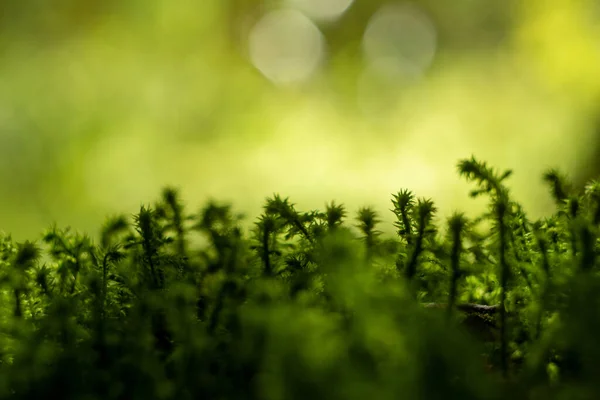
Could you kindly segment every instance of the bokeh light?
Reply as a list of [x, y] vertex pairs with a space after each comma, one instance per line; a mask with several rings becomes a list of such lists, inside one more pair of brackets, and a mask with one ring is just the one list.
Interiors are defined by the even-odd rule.
[[351, 6], [354, 0], [287, 0], [286, 4], [304, 13], [311, 18], [322, 21], [333, 21], [341, 17]]
[[290, 9], [273, 10], [263, 17], [253, 28], [249, 37], [249, 54], [253, 64], [265, 77], [278, 84], [290, 84], [305, 81], [317, 70], [324, 56], [325, 45], [323, 37], [320, 31], [311, 20], [299, 11]]
[[435, 56], [437, 41], [435, 27], [426, 14], [414, 6], [406, 4], [392, 4], [381, 7], [370, 20], [364, 35], [363, 42], [364, 53], [367, 60], [381, 74], [392, 77], [397, 75], [412, 77], [418, 76], [429, 67]]

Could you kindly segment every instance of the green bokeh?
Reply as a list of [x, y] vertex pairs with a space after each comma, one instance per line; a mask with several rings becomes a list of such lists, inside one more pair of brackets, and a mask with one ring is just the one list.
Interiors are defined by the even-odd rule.
[[443, 2], [428, 0], [413, 2], [432, 19], [438, 38], [435, 60], [420, 82], [410, 85], [394, 84], [377, 77], [362, 78], [365, 67], [360, 41], [372, 15], [387, 1], [357, 0], [337, 22], [318, 25], [328, 44], [327, 60], [319, 74], [301, 86], [279, 87], [263, 77], [246, 56], [246, 35], [262, 15], [278, 5], [279, 1], [221, 0], [35, 1], [7, 0], [0, 3], [0, 228], [20, 239], [34, 235], [54, 221], [81, 230], [93, 230], [108, 212], [135, 212], [141, 203], [157, 197], [163, 185], [179, 186], [192, 209], [211, 197], [229, 201], [252, 217], [258, 214], [265, 197], [276, 191], [291, 198], [302, 209], [322, 207], [325, 200], [337, 199], [353, 211], [364, 204], [374, 204], [390, 227], [389, 196], [404, 187], [436, 200], [443, 215], [464, 204], [468, 188], [455, 178], [454, 162], [473, 153], [501, 168], [514, 168], [514, 194], [535, 216], [549, 212], [552, 205], [539, 178], [544, 169], [553, 165], [575, 175], [594, 173], [588, 167], [594, 155], [594, 115], [600, 84], [596, 78], [600, 65], [600, 14], [592, 1], [542, 0], [523, 2], [500, 0]]

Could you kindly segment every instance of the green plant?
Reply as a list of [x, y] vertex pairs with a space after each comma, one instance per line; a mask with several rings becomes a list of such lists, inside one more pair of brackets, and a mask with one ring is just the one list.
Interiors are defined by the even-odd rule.
[[[505, 183], [512, 171], [499, 173], [474, 157], [458, 162], [459, 174], [478, 185], [471, 196], [489, 195], [489, 211], [472, 219], [457, 211], [446, 220], [446, 229], [436, 221], [436, 207], [430, 199], [416, 199], [408, 189], [391, 196], [397, 236], [386, 239], [378, 228], [381, 216], [370, 206], [358, 210], [355, 226], [346, 225], [346, 208], [332, 201], [323, 211], [300, 212], [287, 198], [269, 197], [252, 231], [246, 234], [231, 206], [210, 202], [196, 214], [188, 214], [175, 188], [166, 188], [157, 204], [142, 207], [134, 217], [113, 216], [101, 228], [97, 245], [91, 237], [52, 227], [38, 242], [15, 243], [9, 235], [0, 235], [0, 398], [28, 399], [46, 397], [69, 399], [335, 399], [455, 398], [465, 399], [542, 398], [546, 399], [593, 398], [600, 393], [597, 381], [600, 352], [595, 336], [600, 331], [598, 266], [600, 207], [598, 183], [593, 181], [577, 194], [555, 169], [543, 175], [558, 206], [555, 215], [531, 222], [522, 206], [513, 200]], [[189, 238], [193, 233], [205, 236], [207, 245], [192, 247]]]

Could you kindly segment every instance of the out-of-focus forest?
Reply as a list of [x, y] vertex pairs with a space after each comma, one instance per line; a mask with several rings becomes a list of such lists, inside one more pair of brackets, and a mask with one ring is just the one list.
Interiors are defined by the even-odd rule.
[[515, 169], [510, 186], [533, 217], [543, 215], [554, 207], [540, 178], [548, 167], [558, 167], [581, 183], [599, 173], [598, 123], [600, 112], [600, 3], [595, 0], [459, 0], [449, 1], [319, 0], [1, 0], [0, 5], [0, 228], [19, 240], [37, 234], [53, 222], [92, 232], [108, 213], [138, 212], [140, 204], [156, 199], [164, 185], [178, 186], [191, 207], [201, 206], [208, 198], [229, 201], [250, 217], [258, 214], [265, 197], [277, 192], [290, 198], [301, 209], [321, 208], [326, 200], [344, 202], [351, 211], [362, 205], [374, 205], [388, 222], [391, 194], [405, 187], [422, 196], [434, 198], [442, 214], [463, 206], [469, 189], [456, 175], [455, 162], [472, 154], [502, 169]]

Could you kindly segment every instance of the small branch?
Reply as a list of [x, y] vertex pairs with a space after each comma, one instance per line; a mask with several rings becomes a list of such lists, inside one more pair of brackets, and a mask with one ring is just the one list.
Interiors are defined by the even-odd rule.
[[[459, 310], [466, 312], [474, 313], [493, 314], [497, 313], [499, 310], [499, 305], [484, 305], [478, 304], [467, 303], [463, 304], [459, 304], [454, 307]], [[443, 303], [423, 303], [424, 308], [447, 308], [447, 304]]]
[[[500, 313], [501, 309], [499, 305], [484, 305], [467, 303], [457, 305], [453, 308], [465, 314], [465, 318], [461, 323], [468, 331], [485, 342], [498, 342], [499, 338], [498, 329], [496, 318], [496, 314]], [[448, 305], [443, 303], [426, 303], [422, 305], [426, 308], [433, 308], [443, 310], [448, 309]]]

